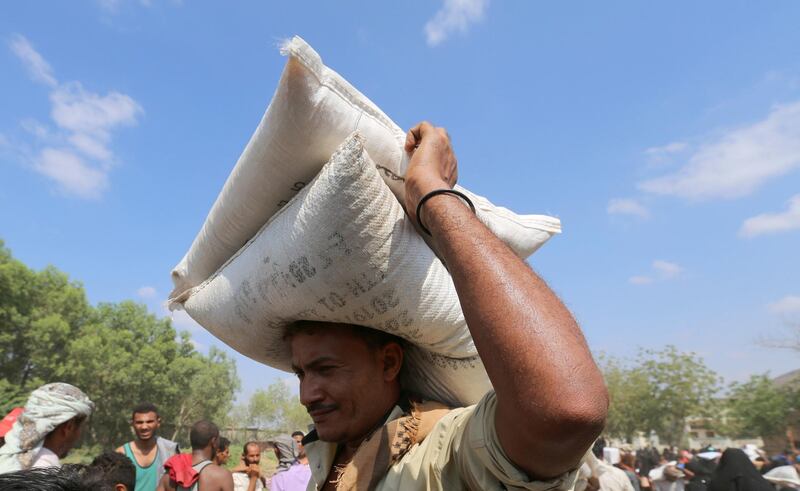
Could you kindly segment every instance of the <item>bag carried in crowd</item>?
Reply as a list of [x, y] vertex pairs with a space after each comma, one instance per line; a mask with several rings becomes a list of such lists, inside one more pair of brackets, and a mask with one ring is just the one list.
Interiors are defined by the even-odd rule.
[[[453, 405], [475, 404], [491, 386], [465, 322], [452, 280], [444, 265], [416, 231], [401, 207], [404, 189], [402, 179], [408, 160], [403, 150], [404, 132], [345, 80], [324, 65], [318, 55], [298, 36], [282, 48], [290, 57], [271, 105], [231, 174], [189, 251], [172, 273], [175, 286], [169, 307], [185, 309], [192, 318], [240, 353], [277, 368], [289, 371], [289, 351], [282, 337], [287, 327], [301, 319], [356, 324], [389, 332], [407, 340], [404, 386], [424, 397]], [[519, 216], [469, 192], [481, 220], [519, 255], [525, 258], [561, 229], [558, 219], [537, 215]]]

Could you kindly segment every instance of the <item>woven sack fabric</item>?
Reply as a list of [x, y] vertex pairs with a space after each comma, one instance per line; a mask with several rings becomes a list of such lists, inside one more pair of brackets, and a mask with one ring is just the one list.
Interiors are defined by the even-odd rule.
[[[301, 189], [311, 181], [341, 142], [356, 129], [366, 138], [366, 146], [383, 179], [400, 201], [404, 204], [404, 177], [409, 158], [403, 149], [406, 134], [373, 103], [338, 74], [324, 65], [319, 55], [302, 38], [296, 37], [284, 44], [281, 52], [289, 57], [273, 98], [262, 119], [237, 162], [189, 250], [172, 272], [174, 287], [171, 297], [175, 297], [204, 281], [238, 250], [279, 210]], [[554, 234], [560, 232], [559, 219], [541, 215], [518, 215], [464, 189], [456, 187], [471, 197], [480, 220], [521, 257], [526, 258]]]
[[285, 206], [215, 274], [191, 291], [183, 305], [188, 314], [211, 333], [244, 355], [279, 369], [290, 371], [290, 353], [283, 336], [288, 326], [299, 319], [358, 324], [392, 333], [409, 341], [404, 386], [422, 396], [452, 404], [474, 404], [491, 387], [465, 322], [452, 280], [442, 263], [419, 236], [364, 149], [364, 138], [357, 134], [348, 137], [315, 178]]

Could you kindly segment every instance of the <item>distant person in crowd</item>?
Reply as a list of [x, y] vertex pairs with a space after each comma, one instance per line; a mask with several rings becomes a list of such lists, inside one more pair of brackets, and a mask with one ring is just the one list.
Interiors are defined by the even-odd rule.
[[578, 476], [575, 486], [575, 491], [633, 491], [634, 488], [626, 475], [622, 470], [604, 461], [598, 457], [598, 453], [602, 456], [604, 446], [594, 446], [591, 452], [587, 453], [581, 466], [578, 471]]
[[251, 441], [244, 445], [240, 464], [231, 470], [233, 477], [234, 487], [235, 491], [260, 491], [267, 487], [267, 480], [262, 476], [260, 466], [261, 453], [262, 453], [261, 447], [257, 442]]
[[689, 479], [686, 485], [686, 491], [706, 491], [707, 487], [712, 475], [717, 467], [717, 461], [721, 454], [715, 450], [709, 450], [700, 452], [687, 463], [686, 462], [684, 470]]
[[620, 457], [620, 461], [617, 465], [626, 475], [635, 491], [641, 491], [641, 480], [639, 475], [637, 474], [635, 464], [635, 457], [633, 453], [629, 452], [623, 452]]
[[178, 454], [170, 457], [164, 465], [168, 472], [161, 478], [157, 491], [184, 491], [188, 489], [195, 491], [233, 491], [234, 487], [231, 473], [213, 462], [219, 439], [219, 429], [214, 423], [204, 420], [195, 423], [190, 430], [191, 454]]
[[168, 458], [180, 452], [177, 443], [160, 437], [156, 434], [162, 422], [157, 408], [153, 403], [143, 402], [133, 408], [130, 423], [135, 435], [135, 439], [117, 448], [116, 452], [127, 456], [134, 463], [136, 470], [136, 491], [155, 491], [164, 471], [163, 465]]
[[272, 440], [275, 457], [278, 461], [278, 465], [275, 472], [280, 473], [288, 470], [297, 462], [298, 452], [298, 448], [295, 440], [287, 435], [281, 435]]
[[641, 476], [648, 476], [650, 471], [660, 465], [660, 455], [654, 447], [648, 445], [648, 446], [636, 452], [636, 457], [638, 464], [639, 472]]
[[[283, 472], [277, 473], [272, 477], [270, 491], [305, 491], [312, 476], [304, 446], [302, 444], [302, 439], [298, 442], [296, 438], [297, 431], [294, 435], [295, 444], [291, 450], [292, 454], [297, 457], [294, 463], [287, 469]], [[288, 450], [284, 445], [281, 448]]]
[[4, 446], [5, 440], [5, 436], [11, 429], [13, 425], [19, 416], [23, 411], [23, 406], [14, 408], [0, 420], [0, 447]]
[[89, 466], [72, 464], [58, 467], [34, 468], [0, 475], [0, 489], [6, 491], [135, 491], [135, 467], [125, 456], [110, 451], [102, 454], [94, 459]]
[[800, 457], [794, 457], [791, 464], [774, 467], [764, 474], [763, 477], [775, 485], [777, 489], [787, 488], [800, 489]]
[[296, 430], [291, 435], [292, 437], [298, 445], [298, 446], [302, 444], [302, 441], [305, 436], [305, 435], [302, 431]]
[[219, 437], [218, 444], [215, 455], [214, 459], [214, 463], [222, 467], [226, 465], [229, 459], [230, 453], [230, 440], [224, 437]]
[[711, 476], [707, 491], [774, 491], [773, 486], [760, 474], [744, 451], [734, 448], [729, 448], [723, 453], [718, 465]]
[[5, 436], [5, 444], [0, 450], [0, 474], [39, 467], [60, 466], [60, 458], [64, 458], [80, 438], [83, 424], [94, 410], [94, 403], [78, 388], [65, 383], [51, 383], [38, 388], [31, 393], [22, 412], [14, 423], [12, 428]]
[[119, 454], [115, 452], [107, 451], [96, 457], [88, 467], [85, 472], [82, 480], [87, 489], [101, 491], [133, 491], [138, 488], [136, 485], [136, 469], [133, 463], [123, 455]]
[[663, 464], [651, 470], [648, 476], [650, 480], [653, 491], [685, 491], [685, 474], [676, 466], [676, 462], [672, 461]]

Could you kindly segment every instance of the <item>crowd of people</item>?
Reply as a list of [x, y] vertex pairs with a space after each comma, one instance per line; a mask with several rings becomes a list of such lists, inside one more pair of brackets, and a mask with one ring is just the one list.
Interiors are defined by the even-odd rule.
[[608, 447], [603, 439], [598, 439], [581, 470], [576, 491], [594, 491], [598, 490], [619, 491], [786, 491], [800, 489], [800, 453], [790, 450], [771, 456], [751, 443], [741, 448], [729, 448], [722, 450], [709, 446], [700, 449], [680, 450], [673, 447], [667, 447], [660, 451], [652, 445], [639, 449]]
[[[202, 420], [195, 423], [190, 430], [191, 450], [182, 453], [179, 444], [157, 435], [161, 422], [157, 406], [147, 401], [132, 408], [130, 423], [135, 437], [112, 451], [104, 452], [87, 465], [70, 464], [62, 465], [61, 461], [78, 442], [95, 405], [79, 388], [63, 383], [51, 383], [34, 390], [22, 410], [15, 410], [5, 420], [9, 427], [0, 439], [0, 490], [175, 491], [301, 491], [306, 489], [311, 476], [302, 441], [305, 435], [300, 430], [262, 442], [250, 441], [244, 444], [239, 463], [229, 469], [231, 441], [221, 435], [217, 425], [210, 421]], [[264, 451], [273, 451], [278, 464], [273, 474], [267, 475], [260, 466]]]

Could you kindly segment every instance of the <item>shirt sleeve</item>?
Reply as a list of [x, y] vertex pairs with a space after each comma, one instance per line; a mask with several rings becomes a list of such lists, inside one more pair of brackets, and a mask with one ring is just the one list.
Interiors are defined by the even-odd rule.
[[462, 479], [472, 489], [481, 489], [481, 484], [494, 480], [499, 481], [507, 490], [564, 491], [573, 491], [579, 466], [575, 469], [555, 478], [544, 481], [531, 480], [525, 473], [512, 463], [499, 442], [495, 427], [496, 401], [495, 391], [491, 391], [469, 412], [460, 444], [453, 447], [454, 456], [457, 461]]

